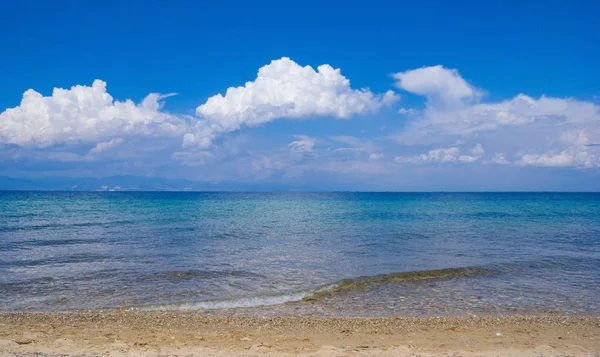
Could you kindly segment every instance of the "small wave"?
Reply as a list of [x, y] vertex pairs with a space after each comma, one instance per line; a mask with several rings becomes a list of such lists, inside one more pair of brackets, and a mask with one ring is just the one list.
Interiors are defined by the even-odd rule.
[[296, 293], [276, 295], [267, 295], [252, 297], [248, 297], [225, 300], [202, 301], [185, 303], [179, 303], [140, 307], [133, 307], [128, 310], [149, 311], [189, 310], [204, 310], [259, 307], [264, 306], [278, 305], [290, 302], [296, 302], [308, 299], [318, 293], [322, 293], [335, 287], [335, 284], [332, 284], [312, 290], [298, 292]]
[[[451, 268], [447, 269], [393, 273], [347, 279], [313, 289], [287, 294], [236, 298], [232, 299], [177, 303], [160, 305], [137, 307], [131, 307], [130, 310], [152, 311], [181, 310], [203, 310], [258, 307], [283, 304], [293, 302], [316, 300], [331, 295], [351, 290], [357, 290], [368, 289], [380, 285], [431, 279], [448, 279], [480, 275], [489, 275], [495, 272], [485, 268], [467, 267], [465, 268]], [[178, 276], [182, 273], [186, 277], [191, 272], [170, 272]]]

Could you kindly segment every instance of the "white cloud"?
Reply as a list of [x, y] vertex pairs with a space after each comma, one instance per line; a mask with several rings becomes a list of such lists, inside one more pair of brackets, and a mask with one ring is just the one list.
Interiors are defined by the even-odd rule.
[[511, 163], [506, 159], [506, 158], [503, 153], [496, 153], [490, 161], [486, 162], [487, 163], [491, 163], [501, 165], [507, 165]]
[[210, 98], [196, 109], [196, 113], [205, 120], [198, 124], [197, 131], [187, 136], [183, 144], [190, 146], [193, 142], [202, 147], [209, 147], [218, 134], [230, 132], [245, 126], [251, 127], [282, 118], [303, 118], [315, 116], [328, 116], [344, 119], [354, 115], [377, 111], [384, 105], [391, 103], [399, 98], [391, 90], [382, 95], [377, 95], [366, 89], [352, 89], [349, 80], [341, 74], [340, 69], [335, 69], [327, 64], [319, 66], [316, 71], [310, 66], [302, 67], [287, 57], [283, 57], [259, 69], [257, 78], [241, 87], [229, 87], [224, 95], [218, 94]]
[[519, 166], [563, 167], [596, 168], [600, 167], [599, 147], [593, 145], [589, 146], [589, 140], [586, 134], [582, 133], [575, 135], [572, 133], [566, 133], [561, 137], [561, 141], [570, 144], [567, 148], [561, 151], [557, 150], [550, 150], [549, 152], [541, 154], [533, 153], [522, 153], [520, 159], [514, 163]]
[[458, 162], [467, 163], [471, 163], [476, 161], [480, 158], [479, 156], [461, 155], [458, 158]]
[[573, 160], [573, 156], [565, 152], [560, 153], [555, 155], [547, 154], [540, 155], [534, 154], [526, 154], [522, 156], [520, 160], [516, 162], [516, 165], [521, 166], [538, 166], [557, 167], [561, 167], [572, 166], [574, 162]]
[[484, 152], [484, 150], [481, 144], [478, 144], [469, 151], [474, 155], [460, 155], [460, 150], [458, 147], [440, 148], [429, 150], [427, 153], [416, 156], [409, 157], [401, 156], [396, 157], [394, 161], [398, 163], [424, 164], [431, 163], [471, 163], [480, 159]]
[[117, 101], [106, 91], [106, 83], [96, 79], [91, 86], [74, 86], [70, 89], [55, 88], [51, 96], [45, 96], [31, 89], [26, 91], [19, 106], [5, 110], [0, 115], [0, 143], [29, 147], [45, 148], [56, 144], [71, 143], [85, 143], [103, 141], [115, 136], [138, 135], [149, 136], [182, 134], [184, 127], [179, 119], [171, 115], [161, 112], [162, 100], [170, 95], [149, 94], [141, 103], [136, 104], [129, 99], [123, 102]]
[[292, 142], [286, 146], [290, 147], [293, 151], [300, 152], [313, 152], [313, 148], [316, 143], [316, 139], [309, 137], [305, 135], [294, 135], [294, 136], [297, 140]]
[[111, 140], [99, 143], [93, 148], [89, 151], [89, 154], [99, 154], [103, 152], [105, 152], [119, 145], [123, 142], [123, 138], [115, 138]]
[[[398, 112], [404, 129], [394, 137], [400, 146], [378, 144], [387, 138], [365, 136], [377, 129], [388, 130], [394, 125], [385, 118], [355, 136], [330, 136], [322, 132], [323, 139], [298, 134], [284, 147], [242, 140], [238, 142], [229, 134], [214, 146], [214, 142], [220, 135], [245, 127], [257, 126], [281, 118], [308, 118], [323, 116], [344, 119], [356, 115], [374, 112], [399, 97], [392, 92], [375, 94], [366, 89], [354, 89], [338, 69], [323, 64], [316, 69], [301, 66], [285, 57], [261, 68], [256, 79], [242, 87], [229, 88], [225, 94], [212, 97], [197, 109], [199, 117], [173, 115], [162, 110], [164, 95], [151, 94], [138, 104], [130, 100], [116, 101], [107, 91], [105, 83], [97, 79], [91, 86], [78, 85], [68, 89], [56, 89], [47, 97], [31, 89], [25, 92], [20, 105], [0, 113], [0, 155], [3, 160], [39, 162], [56, 161], [59, 167], [74, 167], [76, 163], [92, 164], [102, 159], [138, 167], [148, 167], [148, 173], [156, 167], [201, 166], [211, 167], [201, 174], [222, 178], [228, 174], [249, 172], [256, 177], [304, 171], [326, 171], [346, 173], [398, 172], [405, 167], [390, 162], [423, 165], [465, 166], [470, 163], [588, 169], [600, 168], [600, 104], [571, 98], [533, 97], [523, 94], [501, 101], [486, 102], [482, 98], [482, 92], [463, 79], [457, 71], [438, 66], [394, 74], [398, 87], [427, 98], [424, 108], [400, 108]], [[428, 171], [427, 166], [416, 170]]]
[[397, 136], [397, 140], [401, 143], [410, 145], [415, 144], [434, 143], [448, 138], [464, 140], [478, 136], [519, 127], [519, 132], [530, 131], [531, 136], [536, 137], [535, 132], [544, 135], [550, 134], [558, 138], [564, 131], [583, 131], [592, 130], [594, 138], [598, 136], [600, 129], [599, 124], [600, 118], [599, 107], [591, 103], [568, 99], [551, 98], [542, 96], [537, 100], [525, 95], [519, 95], [515, 98], [497, 103], [482, 103], [453, 109], [443, 108], [433, 105], [428, 106], [422, 117], [415, 120], [402, 132]]
[[332, 136], [331, 139], [340, 143], [350, 146], [351, 147], [336, 149], [341, 151], [345, 150], [350, 151], [358, 151], [365, 152], [370, 154], [375, 153], [378, 149], [373, 143], [353, 136]]
[[431, 150], [426, 154], [422, 154], [418, 157], [424, 162], [452, 162], [457, 161], [460, 151], [457, 147], [452, 147], [450, 148], [440, 148]]
[[476, 156], [482, 156], [484, 153], [485, 152], [482, 145], [479, 143], [478, 143], [471, 149], [471, 153]]
[[506, 164], [504, 153], [520, 158], [514, 163], [523, 166], [560, 166], [582, 168], [600, 167], [598, 162], [600, 151], [592, 144], [600, 141], [600, 106], [592, 102], [581, 101], [571, 98], [557, 98], [542, 96], [536, 99], [521, 93], [512, 99], [489, 103], [481, 102], [480, 93], [466, 82], [456, 71], [450, 71], [439, 66], [404, 72], [396, 76], [400, 81], [398, 86], [404, 89], [428, 98], [425, 110], [405, 127], [395, 138], [401, 145], [450, 145], [454, 143], [472, 143], [477, 140], [496, 151], [503, 152], [502, 159], [498, 157], [496, 163]]
[[448, 148], [438, 148], [430, 150], [427, 153], [416, 156], [409, 157], [401, 156], [396, 157], [394, 161], [400, 163], [408, 163], [419, 164], [428, 163], [433, 163], [456, 162], [459, 156], [460, 149], [456, 147], [452, 147]]
[[462, 78], [456, 69], [448, 69], [440, 65], [435, 66], [426, 67], [393, 74], [392, 77], [398, 81], [394, 84], [399, 88], [415, 94], [425, 96], [431, 100], [447, 103], [451, 103], [463, 100], [472, 99], [481, 96], [479, 92]]
[[417, 115], [419, 111], [415, 109], [411, 108], [400, 108], [398, 111], [399, 114], [408, 116], [412, 116]]
[[348, 147], [335, 148], [332, 152], [341, 154], [343, 156], [337, 156], [338, 160], [358, 159], [361, 158], [370, 161], [378, 161], [385, 156], [380, 151], [382, 150], [371, 142], [354, 136], [332, 136], [331, 139], [339, 143], [347, 145]]

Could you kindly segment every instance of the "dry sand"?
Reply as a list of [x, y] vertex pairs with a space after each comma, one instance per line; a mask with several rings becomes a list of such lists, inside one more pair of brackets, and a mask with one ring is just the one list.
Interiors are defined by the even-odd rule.
[[98, 355], [119, 356], [329, 356], [402, 356], [419, 355], [424, 356], [453, 355], [476, 356], [555, 356], [560, 355], [583, 356], [600, 356], [600, 318], [588, 317], [545, 317], [509, 316], [505, 317], [353, 318], [280, 317], [270, 318], [238, 317], [217, 317], [205, 316], [200, 312], [84, 312], [41, 314], [34, 313], [0, 314], [0, 356], [94, 356]]

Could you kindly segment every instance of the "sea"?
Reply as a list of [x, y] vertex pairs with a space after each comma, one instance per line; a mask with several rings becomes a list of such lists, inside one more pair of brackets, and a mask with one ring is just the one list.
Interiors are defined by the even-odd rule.
[[546, 314], [600, 316], [600, 193], [370, 193], [336, 192], [330, 193], [150, 192], [32, 192], [0, 191], [0, 312], [59, 312], [96, 309], [153, 310], [188, 310], [210, 315], [293, 316], [450, 316], [520, 314]]

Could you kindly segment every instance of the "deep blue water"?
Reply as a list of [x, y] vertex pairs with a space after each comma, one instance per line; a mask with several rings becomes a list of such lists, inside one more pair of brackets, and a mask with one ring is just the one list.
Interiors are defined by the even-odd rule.
[[[548, 312], [597, 315], [600, 308], [600, 194], [590, 193], [268, 193], [0, 192], [0, 311], [59, 311], [75, 309], [126, 307], [143, 308], [208, 309], [207, 313], [294, 313], [355, 315], [496, 313], [513, 312]], [[328, 288], [342, 279], [390, 273], [466, 267], [486, 268], [491, 274], [379, 284], [366, 289], [342, 292], [316, 301], [276, 305], [310, 295], [313, 288]], [[209, 310], [218, 307], [241, 307], [265, 304], [273, 306], [259, 309]]]

